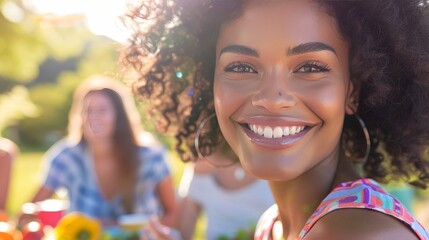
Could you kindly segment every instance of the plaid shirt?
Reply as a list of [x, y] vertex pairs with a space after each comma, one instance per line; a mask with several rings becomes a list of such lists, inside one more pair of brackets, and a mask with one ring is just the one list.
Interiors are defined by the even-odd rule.
[[[73, 146], [62, 141], [50, 149], [46, 156], [47, 163], [47, 168], [45, 176], [44, 186], [54, 190], [61, 188], [67, 189], [70, 206], [68, 211], [78, 211], [99, 219], [104, 222], [115, 221], [119, 215], [124, 214], [121, 197], [119, 195], [108, 201], [100, 191], [92, 164], [92, 160], [85, 144], [80, 144]], [[135, 199], [135, 213], [150, 214], [162, 214], [162, 207], [158, 198], [156, 189], [157, 184], [166, 177], [170, 175], [170, 171], [166, 162], [166, 152], [164, 148], [160, 147], [139, 147], [139, 153], [140, 159], [139, 180], [136, 186]]]

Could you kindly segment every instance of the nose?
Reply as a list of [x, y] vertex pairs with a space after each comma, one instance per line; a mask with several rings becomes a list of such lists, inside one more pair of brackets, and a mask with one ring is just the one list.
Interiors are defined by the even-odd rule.
[[271, 74], [267, 75], [262, 79], [259, 90], [255, 93], [252, 99], [252, 104], [255, 106], [264, 108], [269, 111], [273, 112], [292, 107], [296, 105], [297, 101], [296, 97], [294, 93], [292, 84], [288, 79], [287, 74]]
[[94, 120], [92, 119], [96, 119], [100, 117], [100, 112], [95, 110], [88, 110], [86, 113], [86, 114], [87, 119]]

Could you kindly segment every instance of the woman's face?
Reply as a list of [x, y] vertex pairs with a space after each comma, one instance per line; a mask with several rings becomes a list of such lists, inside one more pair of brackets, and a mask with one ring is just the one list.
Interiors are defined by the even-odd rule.
[[105, 94], [101, 92], [91, 92], [85, 97], [83, 105], [82, 117], [83, 123], [83, 131], [85, 139], [90, 142], [94, 140], [107, 139], [112, 138], [114, 133], [116, 121], [116, 111], [113, 104], [112, 100]]
[[259, 2], [255, 0], [247, 6], [239, 17], [224, 24], [221, 29], [217, 44], [216, 65], [214, 85], [214, 98], [216, 113], [222, 133], [246, 169], [258, 177], [271, 180], [292, 180], [324, 161], [336, 161], [339, 151], [339, 143], [346, 107], [350, 101], [349, 96], [353, 88], [350, 82], [348, 72], [348, 44], [337, 31], [335, 19], [330, 16], [318, 5], [308, 0], [270, 1]]

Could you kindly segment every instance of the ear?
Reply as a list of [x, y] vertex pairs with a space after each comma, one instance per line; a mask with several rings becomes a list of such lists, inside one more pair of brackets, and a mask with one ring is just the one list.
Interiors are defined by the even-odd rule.
[[359, 101], [359, 93], [360, 88], [356, 85], [354, 81], [350, 80], [347, 92], [346, 104], [345, 109], [345, 113], [349, 115], [353, 115], [356, 111], [357, 112]]

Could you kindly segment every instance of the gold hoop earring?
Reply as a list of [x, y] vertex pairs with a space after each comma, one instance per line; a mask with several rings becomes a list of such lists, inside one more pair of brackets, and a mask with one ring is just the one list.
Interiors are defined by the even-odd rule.
[[369, 156], [371, 148], [371, 141], [368, 129], [362, 118], [353, 110], [353, 114], [358, 121], [361, 127], [365, 138], [366, 144], [366, 151], [364, 156], [362, 160], [364, 160], [361, 162], [366, 162]]
[[222, 168], [229, 167], [235, 164], [238, 164], [236, 163], [238, 162], [233, 160], [231, 163], [223, 164], [216, 164], [212, 162], [207, 158], [204, 156], [200, 150], [200, 146], [199, 139], [205, 124], [209, 121], [214, 117], [216, 116], [214, 113], [210, 115], [202, 120], [197, 129], [196, 135], [194, 139], [194, 141], [195, 149], [199, 158], [204, 160], [210, 165], [214, 167], [218, 167]]

